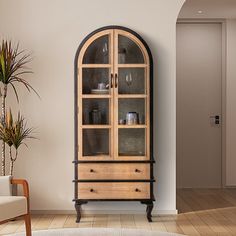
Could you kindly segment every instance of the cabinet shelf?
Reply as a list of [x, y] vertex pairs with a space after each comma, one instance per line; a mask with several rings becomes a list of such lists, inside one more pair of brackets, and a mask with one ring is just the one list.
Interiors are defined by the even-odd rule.
[[119, 93], [118, 98], [147, 98], [147, 95], [145, 94], [120, 94]]
[[145, 128], [148, 126], [146, 125], [142, 125], [139, 124], [135, 125], [118, 125], [118, 129], [119, 128], [125, 129], [124, 128], [130, 129], [131, 127], [131, 129], [138, 128]]
[[99, 156], [99, 160], [107, 161], [112, 160], [112, 157], [108, 155], [94, 155], [90, 156], [82, 156], [77, 160], [90, 161], [97, 161], [97, 160]]
[[147, 64], [118, 64], [118, 66], [117, 64], [118, 68], [143, 68], [147, 67]]
[[111, 125], [82, 125], [81, 128], [84, 129], [107, 129], [111, 128]]
[[80, 67], [85, 68], [110, 68], [113, 66], [110, 64], [82, 64], [82, 66]]
[[102, 98], [111, 98], [111, 95], [109, 94], [84, 94], [83, 93], [82, 98], [86, 98], [84, 99], [89, 98], [99, 98], [97, 99]]

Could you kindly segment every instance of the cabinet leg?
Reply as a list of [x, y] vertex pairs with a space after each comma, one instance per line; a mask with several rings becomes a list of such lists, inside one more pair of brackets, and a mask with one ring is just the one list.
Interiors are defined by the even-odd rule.
[[81, 218], [81, 206], [82, 204], [86, 204], [88, 202], [84, 201], [76, 201], [75, 204], [76, 213], [77, 213], [76, 223], [79, 223]]
[[149, 222], [152, 222], [152, 213], [151, 215], [153, 208], [153, 201], [143, 201], [140, 203], [145, 204], [147, 205], [146, 210], [147, 218]]

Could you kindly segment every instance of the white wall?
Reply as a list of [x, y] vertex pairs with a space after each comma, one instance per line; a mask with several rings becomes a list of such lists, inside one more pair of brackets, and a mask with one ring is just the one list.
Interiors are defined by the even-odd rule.
[[[37, 126], [39, 141], [30, 141], [29, 150], [23, 149], [17, 162], [15, 176], [28, 179], [31, 187], [31, 202], [33, 210], [72, 210], [73, 186], [72, 182], [73, 176], [73, 135], [74, 129], [73, 116], [73, 62], [76, 50], [83, 38], [89, 33], [99, 27], [114, 24], [128, 27], [140, 33], [149, 45], [153, 53], [155, 74], [154, 89], [154, 139], [155, 155], [157, 162], [155, 166], [155, 174], [157, 181], [155, 185], [155, 195], [157, 200], [154, 208], [160, 211], [175, 211], [176, 207], [176, 107], [176, 49], [175, 45], [176, 35], [176, 19], [184, 0], [139, 0], [103, 0], [95, 1], [69, 0], [37, 0], [0, 0], [0, 35], [18, 41], [26, 48], [34, 52], [32, 84], [39, 92], [42, 98], [41, 102], [36, 96], [27, 93], [21, 89], [21, 102], [20, 107], [29, 121], [29, 125]], [[140, 210], [145, 208], [137, 203], [90, 203], [84, 207], [90, 210]]]
[[236, 39], [236, 19], [226, 20], [226, 55], [227, 60], [226, 71], [226, 125], [226, 186], [236, 186], [236, 173], [235, 169], [236, 163], [236, 147], [235, 143], [236, 137], [236, 127], [235, 123], [236, 119], [236, 95], [235, 97], [236, 91], [236, 43], [235, 45]]

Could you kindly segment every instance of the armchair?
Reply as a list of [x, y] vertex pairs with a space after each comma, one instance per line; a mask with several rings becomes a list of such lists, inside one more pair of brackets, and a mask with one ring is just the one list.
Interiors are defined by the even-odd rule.
[[[13, 179], [9, 176], [0, 176], [0, 224], [6, 223], [8, 221], [14, 219], [18, 217], [24, 217], [26, 230], [26, 236], [31, 236], [31, 221], [29, 203], [29, 189], [28, 184], [26, 180], [18, 179]], [[22, 185], [23, 189], [23, 196], [12, 196], [12, 184], [21, 185]]]

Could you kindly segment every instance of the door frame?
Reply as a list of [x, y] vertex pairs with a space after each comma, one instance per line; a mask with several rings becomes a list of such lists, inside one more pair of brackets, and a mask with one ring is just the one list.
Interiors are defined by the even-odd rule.
[[[185, 18], [187, 19], [178, 19], [176, 23], [176, 27], [178, 23], [179, 24], [215, 24], [221, 24], [222, 30], [222, 59], [221, 90], [221, 147], [222, 145], [221, 152], [221, 187], [225, 188], [226, 186], [226, 45], [226, 20], [222, 19], [189, 19]], [[177, 26], [176, 28], [176, 34], [177, 32]], [[177, 54], [176, 56], [176, 61], [177, 59]], [[177, 171], [176, 173], [176, 178], [177, 176]], [[177, 156], [176, 159], [177, 161]]]

